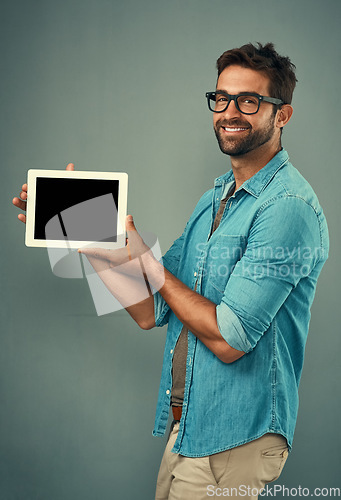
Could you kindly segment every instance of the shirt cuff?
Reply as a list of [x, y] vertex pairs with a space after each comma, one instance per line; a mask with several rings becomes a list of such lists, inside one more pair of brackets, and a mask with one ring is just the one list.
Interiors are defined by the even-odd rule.
[[154, 298], [154, 310], [155, 322], [155, 326], [160, 327], [165, 325], [168, 321], [168, 317], [167, 313], [170, 309], [168, 305], [163, 298], [157, 291], [153, 296]]
[[252, 346], [248, 340], [245, 332], [242, 325], [237, 316], [223, 301], [216, 308], [216, 315], [218, 328], [222, 336], [227, 343], [233, 348], [237, 350], [242, 351], [246, 353], [252, 350]]

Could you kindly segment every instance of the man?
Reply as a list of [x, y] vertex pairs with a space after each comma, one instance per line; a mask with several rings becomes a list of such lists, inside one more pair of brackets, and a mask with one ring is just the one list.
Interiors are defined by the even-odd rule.
[[[287, 152], [281, 147], [281, 135], [292, 114], [291, 100], [296, 81], [294, 66], [288, 58], [278, 55], [272, 44], [254, 46], [249, 44], [224, 53], [217, 61], [218, 77], [216, 90], [206, 95], [213, 118], [214, 128], [221, 151], [231, 157], [232, 170], [216, 179], [213, 189], [203, 195], [189, 220], [183, 233], [164, 256], [163, 265], [154, 258], [136, 230], [131, 215], [127, 219], [130, 270], [124, 278], [130, 281], [136, 272], [136, 262], [140, 262], [151, 287], [160, 291], [126, 309], [143, 329], [168, 324], [168, 328], [154, 434], [164, 435], [171, 405], [174, 420], [158, 476], [156, 499], [202, 499], [213, 496], [257, 498], [260, 489], [280, 475], [292, 443], [298, 408], [298, 386], [301, 374], [311, 306], [319, 274], [328, 254], [328, 232], [325, 218], [316, 196], [309, 184], [290, 163]], [[112, 251], [87, 249], [83, 251], [100, 274], [104, 261], [113, 273], [122, 256]], [[16, 198], [14, 204], [25, 210], [25, 203]], [[25, 185], [21, 197], [26, 198]]]

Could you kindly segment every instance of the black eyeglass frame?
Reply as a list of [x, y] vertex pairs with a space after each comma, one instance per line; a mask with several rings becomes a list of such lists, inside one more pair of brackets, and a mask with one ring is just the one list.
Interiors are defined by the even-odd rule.
[[[259, 110], [261, 102], [263, 101], [271, 103], [275, 105], [280, 105], [285, 103], [281, 99], [270, 97], [260, 95], [256, 93], [248, 92], [244, 92], [234, 95], [228, 94], [227, 92], [221, 91], [217, 92], [215, 91], [213, 92], [206, 92], [206, 96], [208, 105], [210, 111], [217, 113], [221, 113], [225, 111], [228, 107], [231, 101], [233, 100], [238, 111], [244, 114], [249, 115], [256, 114]], [[240, 109], [237, 99], [241, 96], [253, 96], [258, 98], [258, 105], [257, 110], [251, 113], [245, 112]], [[218, 95], [216, 94], [222, 95], [228, 98], [225, 108], [219, 111], [213, 110], [210, 106], [210, 97]]]

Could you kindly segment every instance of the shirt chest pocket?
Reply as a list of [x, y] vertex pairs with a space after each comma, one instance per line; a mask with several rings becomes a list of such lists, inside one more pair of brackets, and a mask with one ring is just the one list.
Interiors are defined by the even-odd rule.
[[203, 283], [202, 290], [202, 294], [214, 303], [219, 304], [223, 295], [229, 278], [235, 266], [243, 255], [246, 247], [246, 237], [241, 235], [234, 235], [214, 234], [208, 246], [207, 250]]

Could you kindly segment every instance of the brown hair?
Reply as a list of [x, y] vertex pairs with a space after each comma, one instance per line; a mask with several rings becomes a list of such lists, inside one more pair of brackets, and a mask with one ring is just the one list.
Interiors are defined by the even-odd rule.
[[268, 76], [270, 83], [269, 91], [271, 97], [279, 98], [286, 104], [290, 104], [297, 80], [295, 74], [295, 66], [288, 57], [281, 56], [276, 52], [273, 43], [268, 43], [264, 45], [258, 43], [258, 47], [250, 43], [238, 48], [232, 49], [225, 52], [221, 55], [217, 61], [218, 77], [225, 68], [232, 65], [237, 65], [259, 71]]

